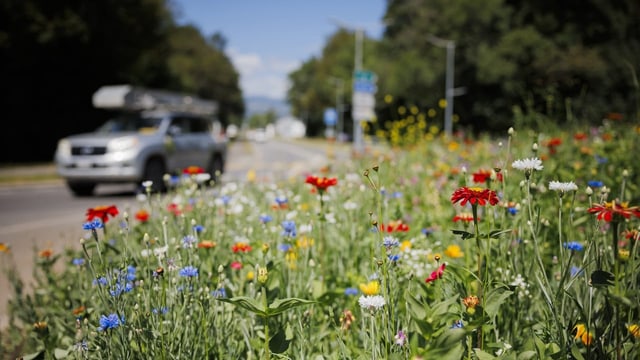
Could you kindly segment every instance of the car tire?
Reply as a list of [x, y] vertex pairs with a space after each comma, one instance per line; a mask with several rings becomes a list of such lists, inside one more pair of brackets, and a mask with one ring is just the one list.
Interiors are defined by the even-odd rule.
[[164, 177], [166, 173], [166, 167], [164, 161], [160, 158], [151, 158], [146, 162], [144, 173], [143, 182], [148, 180], [152, 181], [151, 192], [166, 192], [166, 185], [164, 181]]
[[216, 183], [218, 183], [220, 179], [220, 175], [223, 174], [224, 170], [224, 160], [220, 154], [214, 154], [211, 160], [208, 168], [208, 172], [210, 175], [212, 180]]
[[68, 181], [67, 186], [74, 196], [79, 197], [88, 197], [93, 195], [95, 188], [97, 184], [90, 182], [74, 182]]

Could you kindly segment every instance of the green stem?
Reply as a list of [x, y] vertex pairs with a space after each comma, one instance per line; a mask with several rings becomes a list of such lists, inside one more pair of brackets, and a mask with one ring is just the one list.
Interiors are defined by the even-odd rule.
[[[264, 345], [265, 359], [268, 360], [270, 359], [269, 337], [270, 337], [269, 330], [268, 317], [264, 315], [263, 319], [264, 323], [264, 338], [265, 336]], [[264, 309], [268, 309], [267, 294], [267, 289], [263, 285], [262, 290], [262, 297], [263, 301]]]

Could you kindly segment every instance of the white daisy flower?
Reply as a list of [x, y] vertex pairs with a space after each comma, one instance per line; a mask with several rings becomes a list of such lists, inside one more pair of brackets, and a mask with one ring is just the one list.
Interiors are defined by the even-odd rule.
[[542, 161], [538, 158], [525, 158], [527, 159], [517, 160], [512, 163], [512, 167], [515, 169], [523, 171], [528, 171], [535, 170], [539, 171], [543, 169]]
[[558, 191], [562, 193], [570, 191], [574, 191], [578, 189], [577, 185], [573, 182], [566, 182], [553, 181], [549, 182], [549, 190], [551, 190]]
[[358, 301], [360, 306], [364, 309], [373, 311], [377, 310], [381, 308], [385, 305], [385, 300], [383, 296], [379, 295], [368, 296], [362, 295], [359, 299]]

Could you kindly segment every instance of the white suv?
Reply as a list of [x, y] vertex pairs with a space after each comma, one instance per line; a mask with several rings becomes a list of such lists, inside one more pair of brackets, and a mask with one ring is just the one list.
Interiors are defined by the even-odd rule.
[[69, 189], [76, 196], [91, 196], [99, 183], [140, 183], [151, 179], [154, 191], [165, 191], [164, 174], [177, 174], [185, 168], [192, 166], [201, 167], [211, 174], [212, 179], [216, 180], [224, 172], [228, 142], [219, 123], [210, 117], [183, 112], [155, 111], [124, 112], [108, 121], [93, 132], [69, 136], [59, 141], [55, 155], [58, 175], [64, 178]]

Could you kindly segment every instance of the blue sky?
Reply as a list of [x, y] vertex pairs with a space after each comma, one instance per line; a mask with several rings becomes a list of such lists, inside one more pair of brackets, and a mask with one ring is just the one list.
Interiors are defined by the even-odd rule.
[[386, 0], [174, 0], [181, 12], [177, 17], [180, 24], [191, 23], [199, 28], [203, 35], [208, 36], [216, 32], [224, 34], [227, 40], [227, 47], [225, 51], [240, 74], [240, 83], [244, 96], [264, 96], [275, 99], [284, 99], [288, 85], [286, 75], [314, 56], [319, 56], [328, 38], [342, 26], [352, 28], [362, 28], [368, 37], [380, 38], [383, 30], [382, 21], [386, 7]]

